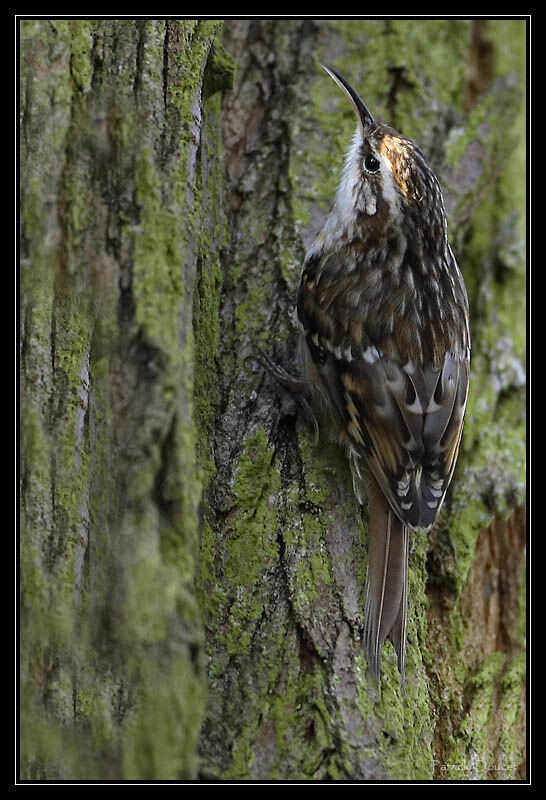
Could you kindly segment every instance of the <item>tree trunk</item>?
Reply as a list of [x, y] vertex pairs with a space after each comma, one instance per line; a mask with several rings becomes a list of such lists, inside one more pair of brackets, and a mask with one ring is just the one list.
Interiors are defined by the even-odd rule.
[[[21, 779], [256, 780], [524, 780], [525, 580], [525, 130], [524, 101], [525, 22], [504, 20], [39, 20], [21, 20], [21, 249], [20, 336], [21, 485]], [[366, 565], [366, 512], [354, 499], [348, 467], [337, 448], [315, 444], [312, 433], [255, 359], [257, 345], [290, 370], [296, 341], [294, 307], [303, 254], [327, 215], [353, 128], [352, 112], [343, 96], [318, 68], [318, 60], [335, 64], [361, 93], [372, 112], [420, 143], [445, 187], [451, 239], [470, 292], [473, 340], [471, 387], [463, 445], [452, 491], [433, 534], [412, 536], [407, 688], [401, 692], [393, 649], [385, 646], [381, 691], [369, 679], [360, 638]]]

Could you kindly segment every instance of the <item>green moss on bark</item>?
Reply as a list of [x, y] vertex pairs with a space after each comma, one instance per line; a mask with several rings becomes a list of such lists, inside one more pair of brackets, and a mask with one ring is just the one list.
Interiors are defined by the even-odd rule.
[[195, 346], [192, 327], [193, 291], [197, 273], [195, 241], [199, 224], [218, 214], [209, 204], [214, 191], [202, 188], [217, 175], [196, 179], [196, 158], [205, 125], [201, 112], [200, 89], [211, 45], [221, 23], [192, 21], [84, 21], [22, 22], [22, 332], [22, 519], [21, 552], [22, 593], [22, 777], [44, 779], [152, 778], [171, 779], [196, 776], [196, 744], [205, 698], [202, 664], [202, 625], [194, 585], [198, 536], [197, 509], [202, 486], [197, 468], [193, 401]]
[[[522, 85], [507, 74], [508, 69], [522, 74], [524, 24], [486, 28], [496, 51], [500, 41], [512, 43], [493, 67], [488, 84], [465, 119], [462, 106], [469, 101], [468, 66], [476, 32], [473, 21], [404, 21], [320, 22], [313, 59], [334, 63], [359, 91], [374, 114], [417, 140], [431, 159], [446, 188], [452, 238], [469, 287], [473, 312], [474, 353], [467, 425], [456, 480], [434, 537], [435, 555], [427, 561], [427, 537], [413, 537], [408, 672], [411, 677], [408, 702], [401, 701], [393, 651], [386, 645], [381, 700], [376, 699], [364, 676], [356, 680], [358, 699], [345, 695], [347, 709], [357, 709], [363, 719], [381, 720], [381, 735], [369, 749], [380, 764], [375, 773], [404, 778], [440, 776], [434, 735], [437, 721], [430, 706], [456, 719], [470, 676], [463, 656], [467, 633], [459, 602], [473, 562], [478, 534], [495, 517], [507, 515], [524, 501], [525, 432], [523, 418], [523, 381], [524, 309], [512, 300], [525, 297], [521, 216], [513, 212], [523, 187], [516, 168], [505, 167], [515, 144], [519, 151], [514, 160], [521, 167], [522, 138], [512, 137], [520, 124]], [[336, 581], [328, 546], [335, 523], [331, 499], [346, 471], [327, 472], [333, 462], [330, 452], [306, 450], [305, 437], [299, 437], [301, 470], [308, 479], [299, 493], [286, 487], [282, 537], [291, 603], [295, 615], [321, 655], [330, 653], [316, 622]], [[327, 78], [318, 75], [299, 89], [301, 102], [288, 117], [292, 143], [287, 171], [292, 189], [291, 214], [297, 229], [308, 243], [324, 218], [338, 183], [344, 155], [354, 129], [353, 109]], [[330, 729], [344, 730], [328, 757], [328, 772], [337, 779], [355, 773], [357, 760], [351, 746], [347, 711], [339, 719], [329, 706]], [[428, 641], [426, 578], [438, 562], [442, 568], [434, 577], [449, 593], [440, 641]], [[498, 684], [494, 678], [495, 689], [469, 708], [469, 718], [478, 717], [481, 700], [497, 720]], [[495, 740], [495, 725], [477, 750], [492, 755], [498, 739], [509, 735], [504, 718]], [[244, 742], [236, 775], [252, 754], [250, 730], [258, 731], [255, 722], [242, 730]], [[287, 250], [284, 261], [286, 284], [296, 286], [299, 269]], [[469, 745], [461, 735], [452, 737], [460, 760], [469, 763]], [[257, 240], [264, 236], [260, 214], [252, 215], [250, 235]], [[250, 282], [249, 296], [260, 302], [265, 285]], [[239, 321], [237, 331], [243, 337], [253, 331]], [[365, 557], [355, 567], [364, 582]], [[247, 308], [238, 313], [247, 321]], [[502, 123], [506, 116], [516, 127]]]
[[[235, 66], [218, 39], [222, 22], [213, 20], [26, 21], [22, 28], [22, 472], [22, 767], [25, 778], [174, 778], [198, 776], [197, 740], [208, 691], [208, 712], [200, 738], [203, 774], [232, 779], [311, 780], [456, 778], [490, 778], [486, 764], [501, 763], [504, 778], [521, 758], [523, 589], [513, 652], [486, 654], [470, 673], [465, 660], [468, 632], [459, 603], [471, 570], [479, 531], [493, 518], [506, 515], [524, 500], [524, 424], [522, 419], [525, 343], [523, 296], [524, 280], [523, 168], [521, 86], [505, 74], [523, 73], [524, 25], [492, 20], [486, 30], [496, 56], [490, 86], [465, 119], [467, 57], [475, 31], [469, 20], [234, 21], [230, 23], [241, 69], [222, 121], [218, 91], [232, 87]], [[269, 384], [242, 364], [254, 343], [284, 352], [303, 249], [318, 228], [333, 196], [354, 125], [351, 108], [326, 75], [309, 82], [310, 61], [329, 60], [345, 73], [375, 114], [414, 138], [429, 152], [447, 188], [452, 232], [471, 294], [475, 346], [467, 425], [456, 482], [435, 537], [435, 562], [427, 561], [427, 537], [412, 537], [407, 692], [401, 692], [393, 649], [386, 645], [381, 694], [369, 682], [359, 636], [366, 565], [366, 520], [353, 499], [348, 467], [334, 448], [313, 448]], [[427, 631], [427, 574], [442, 590], [441, 634], [434, 640]], [[224, 195], [220, 124], [226, 133], [229, 198]], [[204, 674], [204, 626], [207, 633], [207, 679]]]

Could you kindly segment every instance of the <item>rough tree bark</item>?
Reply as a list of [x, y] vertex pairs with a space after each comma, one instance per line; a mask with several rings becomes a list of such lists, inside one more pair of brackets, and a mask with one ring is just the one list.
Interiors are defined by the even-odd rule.
[[[21, 291], [20, 295], [21, 465], [21, 778], [26, 779], [293, 780], [524, 779], [525, 593], [525, 209], [524, 22], [504, 20], [42, 20], [21, 21]], [[315, 445], [311, 434], [253, 358], [255, 344], [290, 366], [296, 333], [293, 309], [303, 254], [329, 208], [353, 125], [351, 110], [333, 84], [316, 69], [319, 59], [335, 64], [361, 92], [372, 112], [419, 141], [445, 184], [452, 239], [472, 298], [473, 361], [467, 425], [454, 485], [440, 523], [430, 536], [415, 535], [412, 542], [407, 692], [400, 692], [394, 652], [386, 645], [381, 692], [368, 680], [360, 639], [366, 559], [366, 512], [354, 500], [347, 466], [336, 448]]]

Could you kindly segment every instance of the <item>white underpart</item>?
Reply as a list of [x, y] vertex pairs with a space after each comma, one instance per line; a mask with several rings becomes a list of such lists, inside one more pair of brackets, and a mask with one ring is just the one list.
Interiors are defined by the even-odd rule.
[[[371, 175], [369, 181], [362, 182], [361, 148], [363, 141], [363, 127], [358, 122], [351, 144], [347, 153], [344, 166], [332, 209], [321, 232], [307, 253], [307, 259], [323, 250], [330, 251], [339, 239], [344, 238], [348, 229], [354, 225], [357, 196], [360, 190], [359, 203], [367, 215], [372, 216], [377, 213], [376, 188], [373, 183], [379, 178]], [[381, 194], [389, 205], [391, 215], [396, 218], [400, 212], [400, 194], [389, 160], [376, 150], [371, 150], [380, 163]]]
[[354, 224], [354, 206], [357, 192], [360, 185], [360, 180], [361, 170], [359, 162], [360, 158], [360, 150], [363, 140], [363, 132], [362, 127], [359, 123], [356, 129], [349, 149], [346, 155], [345, 162], [340, 183], [337, 190], [331, 216], [337, 217], [337, 222], [345, 228], [349, 224]]
[[340, 238], [344, 238], [348, 227], [354, 225], [354, 207], [356, 196], [360, 183], [360, 175], [359, 154], [363, 139], [362, 125], [358, 124], [345, 160], [340, 183], [336, 193], [332, 209], [321, 232], [307, 254], [308, 258], [323, 249], [330, 250]]

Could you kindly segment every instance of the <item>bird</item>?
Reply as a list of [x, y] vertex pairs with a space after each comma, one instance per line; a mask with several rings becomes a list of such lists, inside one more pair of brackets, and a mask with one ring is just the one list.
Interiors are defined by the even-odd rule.
[[[420, 529], [429, 532], [436, 521], [455, 470], [462, 434], [468, 393], [471, 347], [468, 298], [463, 277], [448, 240], [447, 220], [441, 186], [418, 145], [388, 125], [375, 120], [356, 92], [333, 66], [320, 64], [351, 102], [356, 118], [356, 128], [345, 159], [337, 191], [325, 223], [305, 255], [297, 298], [297, 316], [300, 324], [299, 369], [304, 378], [294, 382], [299, 389], [306, 385], [327, 436], [345, 448], [357, 502], [368, 506], [368, 562], [364, 596], [362, 639], [368, 667], [374, 679], [380, 681], [382, 648], [389, 637], [395, 649], [402, 686], [405, 682], [408, 605], [408, 567], [410, 535]], [[288, 387], [287, 372], [280, 379]]]

